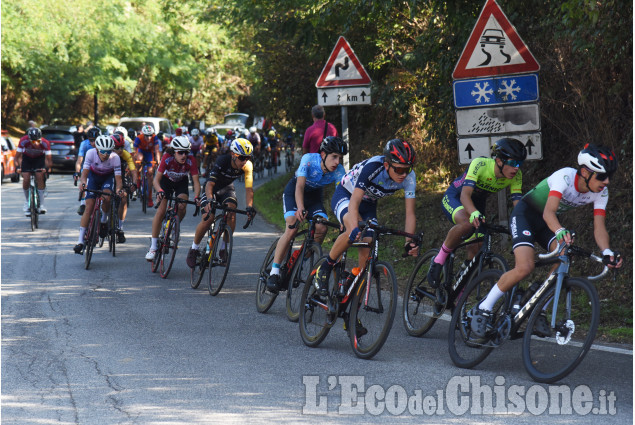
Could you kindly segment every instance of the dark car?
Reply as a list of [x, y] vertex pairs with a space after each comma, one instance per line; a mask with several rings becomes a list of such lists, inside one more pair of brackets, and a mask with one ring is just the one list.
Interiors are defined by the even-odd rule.
[[77, 131], [77, 126], [59, 125], [53, 125], [51, 126], [45, 126], [41, 127], [43, 137], [51, 143], [52, 158], [53, 166], [60, 168], [71, 168], [75, 165], [77, 154], [74, 144], [74, 140], [73, 133]]

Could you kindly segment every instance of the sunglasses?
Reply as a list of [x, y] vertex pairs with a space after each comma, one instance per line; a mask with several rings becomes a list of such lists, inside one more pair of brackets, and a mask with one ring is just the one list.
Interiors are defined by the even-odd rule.
[[190, 151], [186, 151], [180, 150], [182, 151], [175, 151], [175, 154], [186, 155], [186, 156], [190, 154]]
[[107, 155], [111, 153], [113, 151], [109, 150], [99, 150], [99, 153], [103, 155]]
[[119, 151], [123, 150], [123, 147], [115, 147], [114, 149], [115, 151]]
[[241, 155], [237, 155], [236, 158], [241, 161], [246, 161], [250, 159], [250, 156]]
[[598, 172], [594, 173], [598, 181], [605, 181], [608, 177], [608, 179], [612, 178], [612, 173], [596, 173]]
[[412, 168], [413, 167], [396, 167], [391, 164], [388, 165], [394, 170], [394, 172], [398, 175], [404, 175], [409, 174]]
[[507, 165], [516, 168], [520, 167], [523, 163], [523, 161], [517, 160], [509, 159], [504, 161], [504, 165]]

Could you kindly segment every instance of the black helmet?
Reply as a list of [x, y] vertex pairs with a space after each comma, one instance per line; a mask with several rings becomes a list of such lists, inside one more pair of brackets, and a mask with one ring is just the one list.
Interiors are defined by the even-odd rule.
[[335, 153], [343, 155], [346, 155], [348, 152], [347, 144], [340, 138], [335, 136], [329, 136], [324, 138], [320, 145], [319, 150], [320, 152], [324, 151], [326, 154]]
[[495, 142], [495, 143], [492, 147], [492, 152], [493, 156], [499, 158], [503, 160], [511, 159], [519, 161], [524, 161], [527, 156], [527, 152], [526, 148], [522, 142], [516, 139], [512, 138], [502, 138]]
[[584, 166], [597, 173], [607, 173], [610, 175], [616, 171], [618, 167], [618, 163], [615, 153], [605, 146], [599, 146], [591, 144], [587, 144], [582, 151], [579, 152], [578, 157], [578, 163], [580, 166]]
[[39, 140], [42, 138], [42, 134], [40, 129], [36, 127], [30, 127], [27, 131], [28, 136], [31, 141], [34, 141]]
[[99, 135], [100, 137], [101, 133], [100, 129], [96, 127], [91, 127], [87, 132], [87, 137], [90, 139], [96, 139]]
[[127, 130], [127, 134], [129, 138], [133, 140], [135, 139], [137, 135], [136, 131], [132, 128], [130, 128]]
[[414, 165], [416, 155], [411, 144], [400, 139], [392, 139], [387, 142], [384, 148], [383, 152], [386, 162], [389, 162], [412, 166]]

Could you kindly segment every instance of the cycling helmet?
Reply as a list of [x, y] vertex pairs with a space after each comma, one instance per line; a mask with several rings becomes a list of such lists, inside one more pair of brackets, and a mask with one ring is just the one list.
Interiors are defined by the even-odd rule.
[[137, 134], [135, 130], [131, 128], [127, 130], [127, 134], [130, 139], [134, 140], [136, 138]]
[[100, 129], [96, 127], [91, 127], [87, 132], [87, 137], [90, 139], [95, 139], [102, 134]]
[[96, 138], [95, 145], [96, 149], [101, 150], [106, 150], [111, 151], [113, 150], [115, 145], [115, 141], [111, 136], [101, 135]]
[[384, 148], [383, 152], [386, 162], [397, 163], [405, 165], [413, 166], [415, 161], [415, 153], [411, 144], [400, 139], [392, 139], [387, 142]]
[[226, 136], [231, 136], [233, 135], [233, 131], [232, 130], [228, 130], [226, 133]]
[[117, 131], [110, 136], [114, 141], [114, 147], [116, 148], [120, 148], [124, 147], [125, 143], [125, 141], [123, 133]]
[[274, 130], [271, 130], [268, 132], [268, 136], [271, 137], [275, 137], [275, 133], [276, 134]]
[[242, 132], [242, 136], [245, 138], [249, 137], [250, 133], [248, 129], [244, 129]]
[[144, 125], [141, 130], [142, 134], [143, 134], [146, 136], [151, 136], [155, 134], [154, 128], [150, 125]]
[[257, 130], [256, 126], [253, 126], [249, 128], [249, 132], [253, 134], [254, 132], [255, 134]]
[[329, 136], [324, 138], [320, 145], [319, 150], [320, 152], [324, 151], [326, 154], [335, 153], [343, 155], [347, 155], [348, 151], [347, 145], [341, 138], [333, 136]]
[[124, 126], [119, 126], [117, 127], [116, 127], [114, 132], [119, 132], [123, 134], [124, 136], [127, 132], [127, 131]]
[[39, 140], [42, 138], [42, 134], [40, 129], [36, 127], [30, 127], [27, 131], [28, 136], [31, 141], [34, 141]]
[[243, 138], [239, 138], [232, 141], [230, 149], [234, 154], [240, 155], [251, 156], [253, 152], [253, 147], [251, 143], [247, 140]]
[[197, 137], [200, 133], [200, 131], [198, 129], [194, 128], [191, 132], [192, 137]]
[[191, 144], [187, 136], [178, 136], [171, 140], [170, 147], [176, 151], [190, 150], [191, 146]]
[[578, 153], [578, 163], [580, 166], [584, 166], [597, 173], [607, 173], [610, 175], [616, 171], [618, 167], [618, 163], [616, 155], [608, 148], [604, 146], [599, 146], [591, 144], [586, 144], [583, 150]]
[[524, 161], [527, 156], [527, 151], [523, 143], [517, 139], [511, 138], [502, 138], [495, 142], [495, 143], [492, 147], [492, 155], [503, 160], [511, 159], [519, 161]]

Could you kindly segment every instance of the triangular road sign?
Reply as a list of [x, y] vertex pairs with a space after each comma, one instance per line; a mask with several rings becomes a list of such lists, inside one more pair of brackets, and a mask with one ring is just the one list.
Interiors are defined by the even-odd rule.
[[539, 71], [540, 67], [536, 60], [518, 34], [495, 0], [487, 0], [457, 64], [453, 73], [453, 78], [458, 79], [533, 72]]
[[368, 74], [360, 62], [349, 44], [344, 37], [340, 36], [316, 83], [317, 88], [339, 87], [369, 85], [371, 80]]

